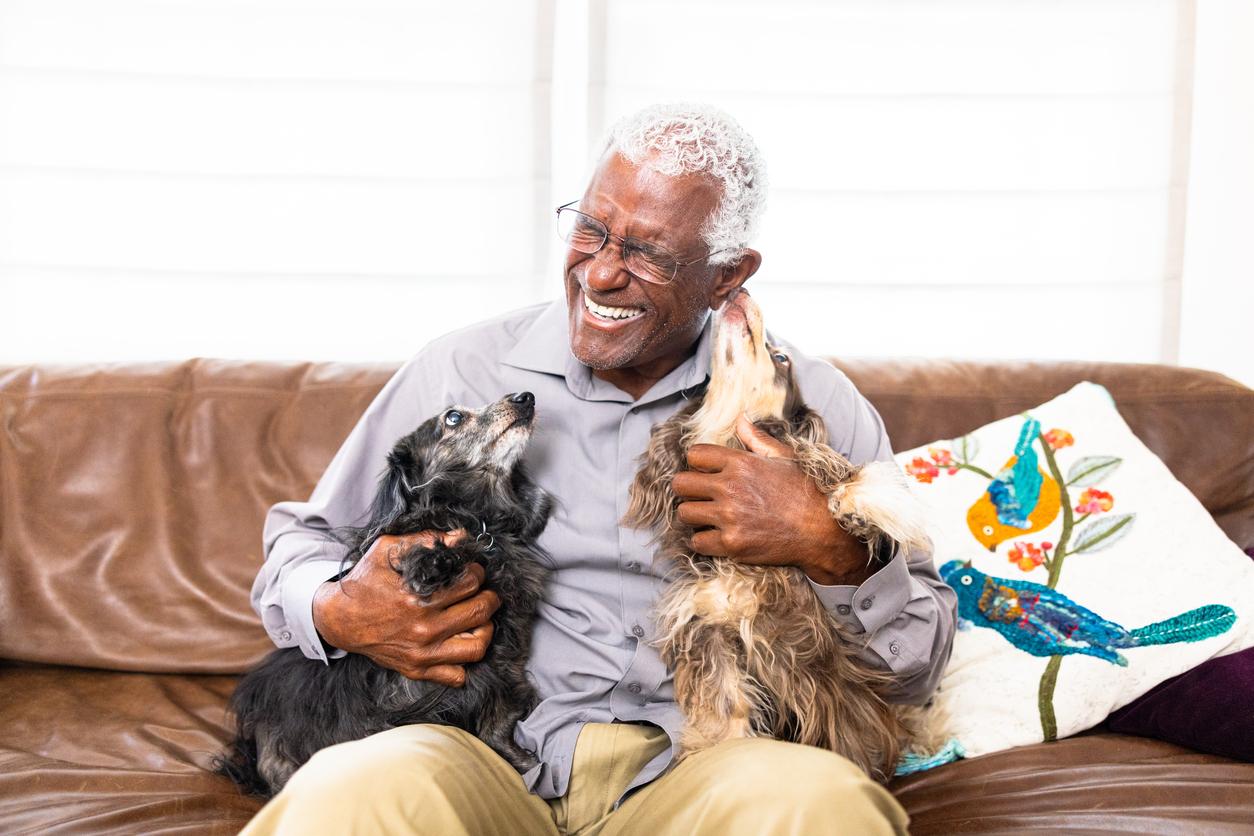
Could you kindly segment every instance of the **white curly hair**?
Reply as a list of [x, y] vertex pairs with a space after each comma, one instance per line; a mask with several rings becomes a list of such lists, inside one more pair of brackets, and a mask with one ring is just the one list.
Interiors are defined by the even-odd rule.
[[653, 105], [619, 120], [610, 130], [605, 153], [616, 152], [634, 165], [642, 164], [669, 177], [692, 173], [704, 173], [716, 179], [722, 187], [722, 199], [701, 228], [701, 236], [713, 254], [708, 261], [714, 265], [736, 264], [742, 258], [745, 248], [754, 236], [765, 202], [767, 180], [764, 161], [753, 139], [735, 120], [719, 109], [704, 104], [677, 103]]

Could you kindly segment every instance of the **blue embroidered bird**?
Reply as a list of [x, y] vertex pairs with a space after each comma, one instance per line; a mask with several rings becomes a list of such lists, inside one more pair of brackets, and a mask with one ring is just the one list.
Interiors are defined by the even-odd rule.
[[1231, 608], [1221, 605], [1205, 605], [1168, 619], [1131, 630], [1101, 617], [1059, 592], [1041, 584], [993, 577], [971, 567], [969, 563], [955, 560], [941, 567], [941, 577], [957, 592], [959, 616], [976, 625], [994, 629], [1017, 648], [1035, 656], [1081, 654], [1093, 656], [1121, 666], [1129, 664], [1118, 650], [1143, 646], [1200, 641], [1226, 632], [1235, 622], [1237, 616]]
[[1057, 481], [1040, 469], [1037, 455], [1032, 446], [1040, 431], [1040, 422], [1030, 416], [1023, 425], [1012, 456], [989, 484], [986, 490], [967, 512], [967, 524], [973, 536], [990, 551], [995, 551], [1000, 542], [1042, 530], [1051, 524], [1059, 514], [1061, 496]]

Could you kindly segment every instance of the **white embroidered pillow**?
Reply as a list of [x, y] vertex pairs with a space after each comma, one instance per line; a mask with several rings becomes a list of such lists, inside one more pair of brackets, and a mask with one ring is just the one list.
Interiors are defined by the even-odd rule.
[[951, 716], [951, 731], [970, 756], [1062, 737], [1087, 729], [1162, 681], [1213, 657], [1254, 645], [1254, 562], [1223, 534], [1200, 503], [1129, 429], [1103, 387], [1086, 382], [1028, 412], [991, 423], [960, 439], [939, 442], [897, 454], [916, 495], [928, 509], [937, 566], [958, 595], [960, 620], [952, 657], [938, 690], [938, 702]]

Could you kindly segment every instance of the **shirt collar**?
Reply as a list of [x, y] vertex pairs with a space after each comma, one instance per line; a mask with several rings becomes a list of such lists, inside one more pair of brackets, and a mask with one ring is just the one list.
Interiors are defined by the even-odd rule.
[[[570, 351], [567, 304], [564, 298], [559, 298], [543, 309], [502, 360], [505, 364], [525, 370], [562, 376], [571, 392], [584, 400], [618, 401], [632, 403], [629, 395], [606, 381], [592, 375], [591, 369], [578, 361]], [[694, 352], [656, 384], [635, 403], [641, 405], [657, 401], [681, 391], [686, 399], [708, 380], [712, 347], [712, 318], [708, 315]]]

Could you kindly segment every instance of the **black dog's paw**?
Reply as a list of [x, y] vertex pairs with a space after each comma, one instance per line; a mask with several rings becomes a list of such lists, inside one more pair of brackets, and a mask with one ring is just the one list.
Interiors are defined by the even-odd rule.
[[461, 575], [468, 564], [481, 560], [479, 545], [473, 541], [447, 546], [438, 541], [432, 547], [417, 547], [402, 559], [398, 568], [407, 586], [420, 596], [426, 597], [449, 586]]

